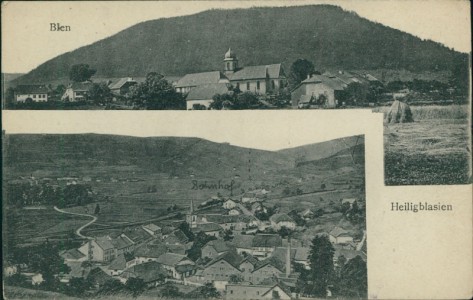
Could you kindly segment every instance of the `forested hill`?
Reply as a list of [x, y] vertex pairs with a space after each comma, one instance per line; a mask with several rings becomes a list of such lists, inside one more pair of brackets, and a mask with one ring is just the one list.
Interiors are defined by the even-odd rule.
[[456, 52], [438, 43], [423, 40], [411, 35], [362, 18], [352, 12], [345, 11], [337, 6], [325, 5], [224, 10], [212, 10], [188, 16], [154, 20], [140, 23], [103, 40], [64, 54], [44, 63], [34, 70], [20, 78], [15, 83], [43, 82], [66, 77], [71, 64], [86, 63], [97, 70], [97, 76], [111, 77], [128, 76], [142, 76], [151, 71], [157, 71], [166, 75], [181, 75], [188, 73], [222, 69], [223, 54], [230, 46], [237, 54], [241, 65], [268, 64], [282, 62], [287, 69], [292, 62], [298, 58], [305, 58], [313, 61], [318, 69], [404, 69], [418, 72], [428, 70], [450, 70], [457, 64], [467, 64], [467, 54]]

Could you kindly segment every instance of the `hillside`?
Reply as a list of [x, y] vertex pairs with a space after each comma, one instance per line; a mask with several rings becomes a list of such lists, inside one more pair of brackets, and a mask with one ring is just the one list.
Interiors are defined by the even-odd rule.
[[166, 173], [174, 176], [187, 175], [195, 175], [201, 177], [230, 177], [236, 174], [243, 176], [248, 170], [249, 160], [251, 164], [251, 172], [262, 172], [266, 170], [275, 170], [292, 166], [293, 162], [283, 155], [272, 152], [238, 147], [227, 144], [216, 143], [196, 138], [159, 137], [145, 138], [122, 136], [87, 134], [70, 135], [7, 135], [5, 141], [6, 154], [5, 161], [7, 167], [27, 174], [36, 170], [50, 170], [56, 172], [63, 172], [62, 176], [71, 176], [72, 173], [85, 175], [92, 170], [102, 169], [104, 174], [113, 169], [122, 167], [140, 174], [155, 173]]
[[212, 10], [188, 16], [154, 20], [141, 23], [124, 30], [108, 38], [61, 55], [44, 63], [29, 73], [17, 79], [14, 83], [50, 82], [62, 78], [67, 80], [69, 67], [78, 63], [86, 63], [97, 70], [97, 76], [108, 77], [133, 76], [144, 76], [147, 72], [156, 71], [166, 75], [182, 75], [188, 73], [222, 69], [222, 61], [225, 51], [230, 47], [236, 51], [242, 66], [283, 62], [286, 71], [292, 62], [302, 57], [313, 61], [318, 69], [405, 69], [409, 71], [451, 71], [455, 65], [468, 63], [468, 54], [458, 53], [438, 43], [423, 40], [411, 35], [362, 18], [352, 12], [345, 11], [338, 7], [329, 5], [314, 5], [294, 7], [238, 9], [230, 10]]
[[353, 136], [351, 137], [341, 138], [329, 141], [292, 148], [280, 150], [277, 152], [291, 157], [300, 162], [307, 161], [311, 161], [318, 160], [324, 158], [330, 157], [343, 150], [355, 146], [353, 145], [364, 143], [364, 139], [359, 136]]

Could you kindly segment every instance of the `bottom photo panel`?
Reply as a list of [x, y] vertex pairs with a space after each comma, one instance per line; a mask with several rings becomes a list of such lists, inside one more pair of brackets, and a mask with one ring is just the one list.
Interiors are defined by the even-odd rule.
[[214, 142], [206, 134], [138, 136], [96, 133], [60, 133], [24, 134], [5, 132], [4, 137], [4, 218], [3, 235], [4, 293], [7, 298], [44, 298], [67, 299], [71, 297], [91, 298], [186, 299], [196, 298], [243, 299], [366, 298], [368, 294], [365, 174], [365, 136], [361, 134], [321, 140], [314, 134], [313, 142], [291, 143], [290, 138], [279, 137], [281, 143], [265, 147], [261, 141], [239, 143], [243, 132], [223, 136]]

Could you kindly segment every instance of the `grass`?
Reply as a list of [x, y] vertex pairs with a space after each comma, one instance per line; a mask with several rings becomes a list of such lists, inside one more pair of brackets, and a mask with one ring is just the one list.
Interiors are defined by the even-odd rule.
[[[451, 120], [456, 119], [468, 119], [469, 115], [469, 109], [470, 109], [468, 105], [450, 105], [446, 106], [436, 105], [431, 105], [429, 106], [410, 106], [413, 115], [414, 121], [419, 121], [429, 119], [447, 119]], [[375, 112], [382, 112], [386, 114], [390, 108], [389, 106], [382, 106], [372, 110]]]
[[[469, 107], [465, 105], [452, 105], [448, 106], [411, 106], [414, 119], [414, 123], [392, 124], [386, 124], [384, 129], [385, 159], [385, 185], [428, 185], [451, 184], [465, 184], [471, 182], [471, 154], [469, 134]], [[388, 108], [384, 107], [376, 110], [380, 112], [387, 112]]]
[[69, 300], [77, 299], [81, 299], [79, 298], [71, 297], [66, 295], [54, 292], [26, 288], [20, 287], [4, 285], [4, 293], [5, 299], [58, 299], [56, 300], [65, 299]]

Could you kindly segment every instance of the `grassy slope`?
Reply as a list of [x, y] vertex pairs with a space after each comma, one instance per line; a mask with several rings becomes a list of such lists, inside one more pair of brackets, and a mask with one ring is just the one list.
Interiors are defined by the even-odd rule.
[[[468, 120], [470, 108], [466, 105], [452, 105], [450, 106], [417, 106], [411, 107], [415, 123], [395, 124], [386, 124], [384, 129], [385, 149], [385, 181], [387, 185], [440, 184], [462, 184], [471, 182], [471, 153]], [[389, 108], [381, 108], [379, 112], [386, 112]]]
[[188, 73], [222, 69], [223, 55], [229, 46], [237, 52], [241, 65], [265, 64], [283, 62], [287, 71], [292, 62], [301, 57], [312, 60], [319, 69], [333, 68], [338, 69], [405, 69], [411, 71], [440, 70], [451, 70], [454, 64], [467, 64], [467, 55], [456, 52], [431, 41], [424, 41], [416, 37], [362, 18], [353, 13], [345, 11], [338, 7], [327, 5], [314, 6], [220, 10], [212, 10], [189, 16], [154, 20], [141, 23], [120, 32], [113, 36], [59, 56], [42, 65], [14, 82], [45, 82], [67, 77], [70, 66], [79, 63], [87, 63], [97, 70], [97, 75], [108, 77], [133, 76], [142, 76], [151, 71], [158, 71], [167, 75], [182, 75]]

